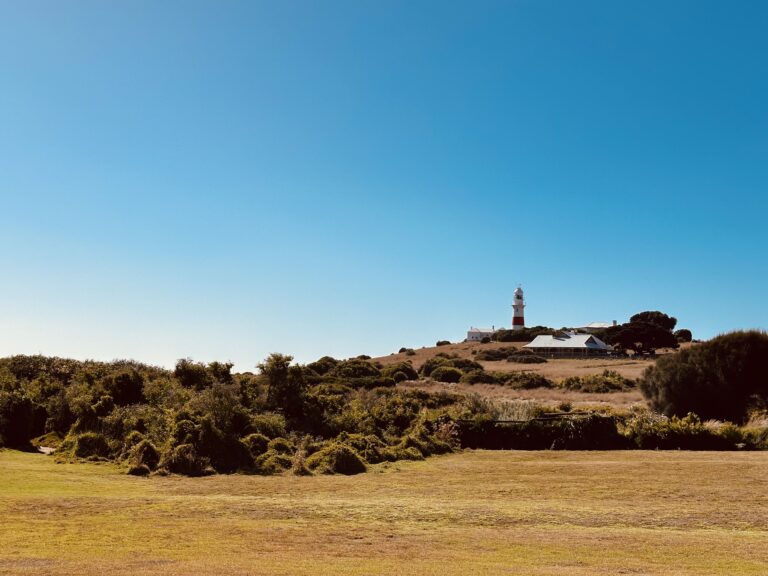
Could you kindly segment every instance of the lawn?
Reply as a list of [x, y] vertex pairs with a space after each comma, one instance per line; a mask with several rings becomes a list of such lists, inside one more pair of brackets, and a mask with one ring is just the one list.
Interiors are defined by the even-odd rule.
[[0, 450], [0, 574], [286, 574], [438, 574], [442, 576], [486, 574], [563, 575], [624, 574], [694, 575], [768, 574], [768, 453], [608, 452], [472, 452], [375, 468], [371, 473], [353, 477], [265, 477], [238, 475], [201, 478], [133, 478], [109, 464], [56, 464], [52, 457]]

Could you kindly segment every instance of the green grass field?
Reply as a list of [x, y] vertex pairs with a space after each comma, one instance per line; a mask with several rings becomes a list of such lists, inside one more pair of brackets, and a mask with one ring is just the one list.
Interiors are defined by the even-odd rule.
[[768, 453], [606, 452], [472, 452], [376, 468], [370, 473], [353, 477], [264, 477], [239, 475], [198, 478], [169, 477], [144, 479], [127, 476], [110, 464], [56, 464], [52, 457], [0, 450], [0, 574], [286, 574], [392, 574], [447, 575], [504, 574], [539, 575], [644, 574], [673, 575], [768, 574]]

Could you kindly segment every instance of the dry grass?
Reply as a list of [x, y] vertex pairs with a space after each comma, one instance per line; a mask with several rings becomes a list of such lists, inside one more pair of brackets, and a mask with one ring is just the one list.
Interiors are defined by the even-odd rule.
[[604, 406], [621, 409], [625, 409], [637, 404], [646, 404], [639, 390], [632, 390], [624, 392], [600, 393], [586, 393], [559, 388], [539, 388], [527, 390], [517, 390], [509, 387], [487, 384], [449, 384], [437, 382], [431, 380], [406, 381], [397, 386], [406, 389], [418, 389], [430, 392], [449, 392], [469, 394], [478, 394], [483, 397], [498, 401], [534, 400], [538, 403], [552, 407], [564, 402], [569, 402], [577, 408]]
[[[613, 370], [628, 378], [637, 379], [647, 367], [653, 364], [653, 359], [618, 359], [594, 358], [592, 359], [554, 359], [542, 364], [519, 364], [505, 361], [489, 362], [479, 362], [487, 370], [503, 372], [523, 371], [536, 372], [557, 382], [569, 376], [580, 376], [599, 373], [606, 369]], [[415, 354], [411, 356], [400, 353], [373, 359], [384, 364], [406, 361], [410, 360], [417, 369], [427, 360], [442, 352], [459, 355], [464, 358], [473, 358], [473, 351], [513, 346], [522, 347], [525, 342], [507, 343], [499, 343], [493, 342], [488, 344], [472, 343], [462, 343], [443, 346], [418, 349], [414, 350]]]
[[474, 452], [376, 468], [374, 472], [356, 477], [254, 477], [235, 475], [193, 479], [177, 477], [142, 479], [121, 475], [112, 465], [56, 464], [46, 456], [0, 451], [0, 574], [167, 574], [291, 574], [558, 575], [628, 574], [663, 575], [768, 574], [768, 506], [767, 453], [603, 452]]

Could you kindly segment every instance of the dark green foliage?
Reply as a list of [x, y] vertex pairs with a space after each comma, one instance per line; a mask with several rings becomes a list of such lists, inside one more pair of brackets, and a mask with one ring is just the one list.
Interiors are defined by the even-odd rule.
[[451, 383], [455, 383], [459, 382], [464, 373], [460, 370], [450, 366], [440, 366], [431, 372], [431, 378], [440, 382]]
[[391, 377], [397, 381], [397, 378], [393, 377], [399, 372], [405, 376], [405, 380], [418, 380], [418, 374], [410, 362], [400, 362], [385, 366], [380, 371], [382, 376], [387, 377]]
[[677, 319], [659, 311], [645, 311], [633, 315], [630, 319], [630, 323], [645, 323], [655, 325], [669, 332], [673, 331], [677, 323]]
[[539, 335], [547, 335], [554, 334], [557, 330], [542, 326], [536, 326], [529, 328], [525, 328], [517, 330], [513, 330], [501, 329], [495, 332], [492, 338], [494, 341], [503, 342], [529, 342]]
[[266, 452], [269, 442], [269, 438], [263, 434], [257, 433], [252, 433], [241, 440], [243, 444], [249, 452], [254, 460]]
[[608, 344], [617, 346], [622, 349], [632, 350], [637, 353], [653, 353], [660, 348], [678, 348], [678, 342], [672, 332], [655, 324], [643, 322], [633, 322], [606, 329], [599, 337]]
[[561, 382], [561, 386], [569, 390], [591, 393], [608, 393], [633, 389], [636, 385], [634, 381], [626, 378], [617, 372], [609, 370], [604, 370], [602, 374], [568, 377]]
[[72, 454], [79, 458], [101, 457], [106, 459], [110, 454], [110, 448], [104, 436], [101, 434], [93, 432], [85, 432], [76, 436], [73, 441], [73, 445]]
[[420, 370], [420, 374], [425, 377], [431, 377], [433, 371], [439, 367], [448, 367], [455, 368], [463, 372], [467, 372], [475, 370], [483, 370], [483, 366], [473, 360], [462, 358], [455, 354], [438, 353], [438, 354], [424, 362]]
[[366, 462], [374, 464], [384, 460], [384, 452], [388, 446], [380, 439], [374, 435], [352, 434], [342, 433], [336, 438], [336, 442], [347, 445], [354, 449]]
[[260, 473], [269, 475], [283, 472], [292, 466], [292, 458], [288, 455], [269, 450], [257, 459], [255, 463], [256, 470]]
[[339, 361], [333, 358], [328, 356], [324, 356], [318, 360], [307, 365], [306, 367], [314, 372], [319, 375], [324, 375], [334, 369], [339, 362]]
[[676, 331], [675, 330], [674, 335], [679, 343], [684, 343], [691, 342], [693, 337], [692, 332], [688, 329], [680, 329]]
[[461, 378], [460, 382], [468, 384], [495, 384], [500, 385], [504, 383], [503, 377], [493, 372], [481, 371], [473, 371], [464, 374]]
[[554, 383], [550, 380], [540, 374], [529, 372], [512, 372], [503, 375], [504, 385], [517, 389], [554, 388]]
[[381, 376], [381, 371], [374, 364], [363, 359], [358, 358], [339, 362], [332, 372], [333, 376], [341, 380], [353, 379], [371, 377], [377, 377]]
[[143, 466], [150, 470], [154, 470], [158, 465], [160, 460], [160, 456], [154, 445], [146, 439], [144, 439], [134, 446], [131, 452], [130, 461], [133, 466]]
[[289, 419], [299, 419], [303, 414], [303, 404], [306, 385], [303, 378], [303, 370], [299, 367], [290, 365], [293, 357], [276, 353], [270, 355], [264, 362], [258, 365], [259, 370], [266, 377], [268, 384], [267, 407], [273, 410], [280, 411]]
[[206, 368], [205, 364], [193, 362], [191, 359], [180, 359], [177, 362], [173, 375], [183, 387], [197, 390], [201, 390], [211, 385], [214, 380], [212, 376]]
[[510, 346], [511, 347], [503, 347], [492, 349], [479, 350], [474, 358], [479, 361], [500, 361], [504, 360], [512, 362], [523, 363], [545, 363], [547, 360], [537, 355], [532, 351], [527, 349]]
[[285, 436], [287, 432], [287, 428], [285, 419], [281, 414], [271, 413], [262, 413], [251, 416], [250, 421], [250, 426], [253, 431], [264, 435], [269, 438], [273, 438]]
[[440, 340], [436, 342], [436, 346], [440, 347], [441, 346], [449, 345], [451, 344], [450, 341], [444, 340]]
[[27, 445], [33, 434], [33, 413], [34, 407], [31, 401], [18, 390], [10, 391], [0, 390], [0, 447], [6, 446], [11, 447], [22, 447]]
[[116, 405], [121, 406], [140, 403], [144, 401], [143, 390], [144, 379], [140, 373], [135, 369], [126, 369], [115, 374], [111, 374], [104, 378], [102, 385], [109, 396], [111, 396]]
[[491, 342], [491, 338], [487, 336], [481, 339], [481, 344], [487, 344]]
[[198, 453], [194, 445], [190, 444], [183, 444], [170, 448], [163, 456], [158, 467], [168, 470], [169, 472], [192, 476], [199, 476], [209, 474], [213, 472], [209, 460]]
[[151, 472], [150, 468], [145, 465], [142, 464], [138, 465], [134, 465], [129, 468], [128, 473], [129, 475], [140, 476], [148, 476]]
[[405, 354], [408, 356], [412, 356], [416, 354], [415, 350], [411, 349], [413, 348], [409, 348], [405, 350]]
[[307, 468], [318, 473], [327, 474], [339, 473], [337, 474], [353, 475], [365, 472], [367, 468], [365, 462], [357, 452], [351, 447], [345, 444], [338, 442], [331, 442], [307, 458], [306, 463]]
[[268, 446], [268, 450], [273, 451], [280, 454], [286, 454], [290, 455], [294, 452], [295, 448], [292, 443], [288, 440], [284, 438], [276, 438], [269, 441]]
[[498, 423], [490, 419], [480, 419], [460, 423], [461, 446], [471, 448], [532, 450], [551, 449], [574, 450], [601, 450], [627, 448], [627, 440], [619, 432], [614, 418], [594, 414], [584, 418], [567, 418], [548, 420], [531, 420], [513, 423]]
[[683, 416], [691, 411], [704, 419], [717, 419], [741, 422], [745, 420], [751, 407], [760, 407], [768, 403], [768, 333], [757, 331], [731, 333], [719, 336], [710, 341], [659, 358], [654, 366], [648, 367], [640, 381], [640, 388], [652, 408], [668, 415]]

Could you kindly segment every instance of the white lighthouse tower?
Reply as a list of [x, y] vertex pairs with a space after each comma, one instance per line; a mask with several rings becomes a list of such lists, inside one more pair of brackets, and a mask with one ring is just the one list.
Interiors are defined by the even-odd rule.
[[525, 327], [524, 314], [524, 307], [525, 307], [522, 287], [518, 286], [516, 290], [514, 291], [513, 304], [512, 330], [520, 330]]

